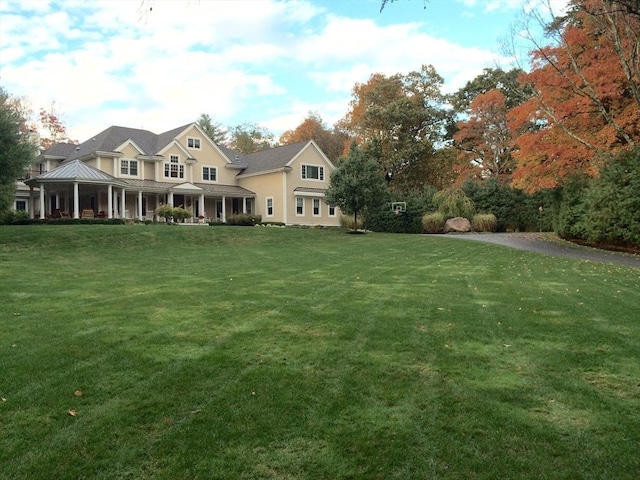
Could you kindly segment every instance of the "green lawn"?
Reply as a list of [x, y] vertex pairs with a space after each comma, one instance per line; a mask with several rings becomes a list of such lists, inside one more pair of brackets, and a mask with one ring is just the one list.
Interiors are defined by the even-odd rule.
[[640, 269], [553, 258], [488, 244], [431, 236], [375, 234], [349, 235], [341, 231], [247, 227], [91, 226], [0, 227], [0, 479], [10, 479], [492, 479], [638, 479], [640, 465]]

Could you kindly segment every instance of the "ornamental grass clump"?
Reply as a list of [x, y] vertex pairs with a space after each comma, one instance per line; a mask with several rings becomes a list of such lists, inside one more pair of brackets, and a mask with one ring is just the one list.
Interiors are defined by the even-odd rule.
[[493, 214], [475, 214], [471, 222], [472, 230], [478, 232], [496, 232], [497, 230], [498, 222], [497, 217]]
[[444, 232], [445, 223], [446, 221], [443, 214], [440, 212], [432, 212], [434, 213], [425, 214], [422, 218], [422, 227], [423, 233], [435, 234]]

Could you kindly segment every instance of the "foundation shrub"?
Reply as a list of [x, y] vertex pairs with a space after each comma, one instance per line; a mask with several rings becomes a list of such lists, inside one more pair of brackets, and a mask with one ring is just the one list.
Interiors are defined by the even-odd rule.
[[257, 224], [261, 223], [261, 215], [247, 214], [235, 214], [227, 217], [226, 222], [228, 225], [245, 226], [253, 226]]

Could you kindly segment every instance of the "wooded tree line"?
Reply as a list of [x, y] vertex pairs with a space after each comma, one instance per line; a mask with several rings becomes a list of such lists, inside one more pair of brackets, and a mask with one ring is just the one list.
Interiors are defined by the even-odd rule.
[[229, 129], [215, 123], [205, 114], [198, 121], [215, 140], [242, 152], [249, 152], [276, 145], [314, 139], [333, 162], [338, 162], [353, 141], [378, 163], [380, 174], [391, 176], [390, 189], [404, 193], [420, 191], [427, 185], [439, 189], [471, 179], [494, 179], [529, 193], [562, 186], [566, 177], [579, 171], [596, 177], [604, 155], [637, 148], [640, 137], [640, 20], [636, 0], [572, 0], [567, 14], [548, 22], [533, 12], [529, 19], [545, 29], [548, 44], [540, 44], [531, 36], [530, 70], [489, 68], [454, 94], [442, 94], [443, 79], [432, 64], [406, 74], [385, 75], [374, 72], [367, 82], [354, 85], [348, 113], [332, 127], [327, 126], [319, 115], [313, 112], [297, 127], [282, 134], [277, 142], [272, 134], [251, 123]]

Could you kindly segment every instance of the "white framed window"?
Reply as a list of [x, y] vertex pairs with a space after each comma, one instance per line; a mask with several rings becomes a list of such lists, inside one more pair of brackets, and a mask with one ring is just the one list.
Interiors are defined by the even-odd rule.
[[274, 213], [274, 205], [273, 198], [271, 197], [267, 197], [266, 200], [266, 216], [268, 217], [272, 217]]
[[179, 155], [170, 155], [170, 162], [164, 164], [164, 178], [175, 178], [184, 179], [184, 165], [179, 163]]
[[301, 169], [301, 175], [302, 179], [313, 180], [324, 181], [324, 166], [302, 164]]
[[313, 198], [313, 216], [320, 216], [321, 214], [321, 203], [320, 198]]
[[203, 166], [202, 169], [202, 177], [203, 181], [214, 182], [218, 181], [217, 180], [217, 171], [216, 167], [210, 166]]
[[336, 210], [335, 206], [333, 206], [327, 205], [328, 209], [328, 216], [331, 217], [336, 217]]
[[15, 203], [15, 210], [18, 211], [27, 211], [27, 201], [25, 200], [16, 200]]
[[305, 202], [303, 197], [296, 197], [296, 215], [299, 216], [304, 216], [304, 206]]
[[138, 160], [129, 160], [121, 159], [120, 164], [120, 171], [121, 175], [132, 176], [138, 176]]
[[201, 139], [199, 138], [191, 137], [187, 137], [187, 147], [191, 149], [195, 149], [200, 150], [201, 148]]

